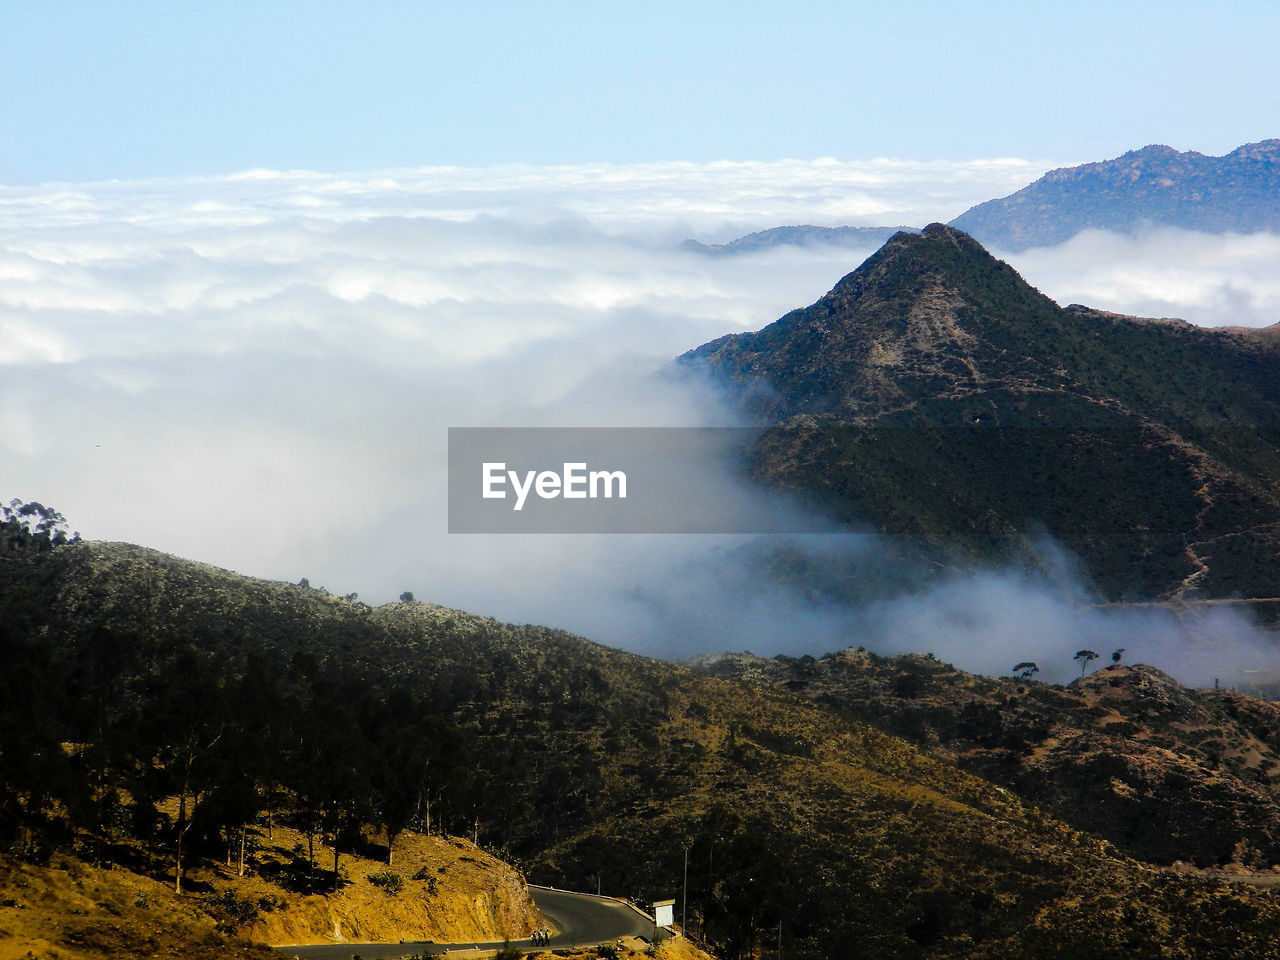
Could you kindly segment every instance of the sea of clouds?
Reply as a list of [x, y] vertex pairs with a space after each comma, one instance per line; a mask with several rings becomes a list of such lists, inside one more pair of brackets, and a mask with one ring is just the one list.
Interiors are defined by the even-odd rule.
[[[1001, 673], [1019, 659], [1061, 659], [1069, 676], [1072, 645], [1146, 635], [1165, 650], [1163, 666], [1204, 683], [1196, 657], [1233, 636], [1251, 665], [1262, 635], [1238, 617], [1133, 621], [1087, 608], [1088, 592], [1075, 575], [1031, 578], [1016, 570], [958, 577], [922, 597], [891, 598], [855, 611], [809, 602], [741, 561], [742, 538], [699, 536], [449, 536], [445, 524], [446, 431], [449, 426], [692, 426], [736, 422], [711, 391], [654, 378], [673, 357], [719, 335], [758, 327], [818, 298], [872, 249], [783, 247], [730, 258], [680, 250], [683, 238], [722, 241], [778, 224], [923, 225], [1024, 186], [1050, 165], [1010, 159], [955, 163], [819, 161], [418, 169], [355, 174], [257, 171], [217, 178], [0, 188], [0, 494], [53, 504], [88, 538], [136, 542], [258, 576], [310, 583], [382, 603], [402, 592], [507, 619], [564, 626], [611, 644], [671, 657], [722, 649], [815, 654], [853, 644], [930, 651], [972, 669]], [[1257, 326], [1280, 320], [1280, 239], [1165, 232], [1129, 238], [1087, 233], [1059, 247], [1005, 257], [1050, 297], [1122, 312]], [[805, 548], [847, 559], [875, 555], [875, 538], [826, 537]]]

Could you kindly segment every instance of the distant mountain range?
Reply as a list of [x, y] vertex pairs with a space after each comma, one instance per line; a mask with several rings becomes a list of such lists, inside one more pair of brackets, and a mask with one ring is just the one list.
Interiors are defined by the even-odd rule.
[[1280, 357], [1274, 328], [1258, 332], [1207, 330], [1179, 321], [1141, 319], [1053, 303], [961, 230], [935, 223], [919, 234], [899, 233], [816, 303], [790, 313], [758, 332], [727, 335], [681, 357], [731, 386], [744, 406], [769, 427], [756, 446], [754, 472], [838, 518], [909, 538], [950, 557], [999, 557], [1026, 549], [1028, 532], [1046, 530], [1080, 556], [1098, 588], [1111, 599], [1280, 596]]
[[704, 244], [694, 240], [686, 240], [682, 245], [683, 249], [715, 255], [745, 253], [781, 245], [817, 246], [882, 244], [899, 231], [918, 232], [912, 227], [823, 227], [807, 225], [777, 227], [755, 232], [724, 244]]
[[[1220, 158], [1189, 151], [1181, 152], [1165, 145], [1151, 145], [1110, 160], [1054, 170], [1012, 195], [978, 204], [949, 223], [988, 246], [1011, 251], [1058, 244], [1087, 229], [1105, 229], [1128, 234], [1147, 226], [1167, 226], [1212, 233], [1280, 231], [1280, 138], [1244, 145]], [[760, 231], [724, 244], [684, 243], [686, 249], [715, 254], [745, 253], [782, 244], [819, 245], [857, 245], [894, 231], [888, 227], [821, 227], [808, 225], [780, 227]]]
[[1083, 230], [1099, 228], [1128, 234], [1145, 226], [1167, 226], [1212, 233], [1280, 230], [1280, 140], [1272, 139], [1239, 147], [1222, 158], [1160, 145], [1148, 146], [1108, 161], [1054, 170], [1011, 196], [978, 204], [950, 223], [989, 246], [1012, 251], [1064, 242]]

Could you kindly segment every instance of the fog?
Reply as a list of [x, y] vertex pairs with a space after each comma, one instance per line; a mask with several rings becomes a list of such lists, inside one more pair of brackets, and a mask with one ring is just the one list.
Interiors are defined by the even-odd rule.
[[[654, 376], [677, 355], [721, 334], [757, 328], [820, 296], [873, 250], [779, 248], [739, 257], [710, 257], [678, 249], [680, 239], [720, 241], [777, 224], [917, 224], [950, 219], [974, 203], [1016, 190], [1052, 165], [1016, 160], [945, 163], [815, 161], [390, 171], [348, 175], [261, 171], [214, 179], [0, 188], [0, 495], [53, 504], [88, 538], [136, 542], [252, 575], [314, 584], [379, 604], [410, 590], [418, 597], [507, 619], [566, 627], [606, 643], [670, 658], [723, 649], [816, 654], [854, 644], [890, 652], [928, 650], [963, 667], [999, 673], [1023, 658], [1065, 665], [1079, 646], [1151, 648], [1150, 661], [1194, 683], [1223, 673], [1225, 643], [1251, 668], [1265, 637], [1230, 611], [1188, 622], [1163, 614], [1099, 610], [1065, 558], [1050, 577], [1010, 569], [950, 577], [921, 594], [844, 607], [814, 600], [762, 573], [760, 541], [728, 536], [449, 536], [445, 526], [445, 441], [448, 426], [691, 426], [737, 422], [711, 389]], [[1006, 257], [1050, 296], [1112, 310], [1254, 325], [1280, 320], [1280, 239], [1163, 232], [1130, 239], [1088, 234], [1060, 247]], [[842, 534], [799, 539], [794, 548], [823, 563], [876, 565], [887, 551], [874, 537]]]
[[1214, 236], [1185, 230], [1151, 228], [1132, 236], [1089, 230], [1056, 247], [1032, 249], [1015, 255], [997, 252], [1043, 292], [1064, 305], [1075, 302], [1137, 316], [1181, 318], [1203, 326], [1264, 326], [1280, 322], [1280, 234], [1267, 234]]

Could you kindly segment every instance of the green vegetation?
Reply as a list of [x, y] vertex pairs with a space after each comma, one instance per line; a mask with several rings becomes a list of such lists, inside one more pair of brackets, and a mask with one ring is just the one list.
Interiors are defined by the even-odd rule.
[[[360, 826], [371, 823], [392, 841], [407, 826], [424, 818], [428, 794], [453, 787], [469, 774], [455, 763], [458, 730], [417, 691], [392, 683], [373, 683], [358, 666], [342, 662], [340, 651], [371, 635], [354, 606], [301, 588], [278, 585], [258, 598], [237, 589], [239, 578], [210, 569], [161, 563], [145, 551], [76, 544], [4, 564], [0, 617], [5, 646], [0, 735], [4, 774], [0, 790], [0, 842], [31, 857], [91, 830], [89, 842], [107, 846], [121, 834], [148, 841], [172, 863], [174, 886], [180, 890], [184, 859], [193, 852], [243, 857], [247, 825], [280, 812], [295, 820], [309, 840], [299, 886], [319, 887], [315, 841], [325, 837], [334, 849], [329, 885], [340, 883], [340, 849], [360, 844]], [[328, 628], [335, 649], [317, 655], [311, 639]], [[351, 610], [347, 617], [325, 617], [330, 609]], [[259, 615], [260, 632], [248, 624]]]
[[65, 518], [58, 512], [37, 502], [24, 503], [19, 499], [13, 499], [8, 505], [0, 508], [0, 559], [18, 556], [26, 553], [46, 551], [58, 546], [79, 541], [79, 533], [68, 535]]
[[916, 743], [1013, 792], [1080, 829], [1095, 834], [1124, 853], [1150, 863], [1169, 865], [1179, 861], [1201, 868], [1241, 867], [1267, 872], [1280, 858], [1280, 756], [1273, 738], [1280, 723], [1280, 705], [1232, 691], [1190, 691], [1151, 666], [1112, 666], [1097, 670], [1067, 687], [972, 675], [928, 656], [881, 657], [861, 649], [820, 657], [764, 659], [745, 654], [707, 658], [705, 669], [713, 675], [739, 679], [762, 689], [792, 692]]
[[203, 900], [206, 907], [213, 915], [221, 920], [223, 926], [230, 931], [251, 923], [257, 919], [259, 912], [258, 905], [251, 901], [237, 897], [234, 891], [229, 889], [216, 893], [204, 894]]
[[962, 232], [934, 224], [919, 235], [899, 234], [816, 303], [753, 333], [724, 337], [686, 355], [682, 362], [703, 365], [741, 390], [744, 404], [771, 425], [757, 443], [754, 473], [844, 521], [908, 539], [912, 548], [949, 563], [1024, 557], [1037, 531], [1047, 532], [1078, 556], [1095, 584], [1111, 599], [1147, 599], [1179, 592], [1220, 597], [1271, 597], [1280, 579], [1280, 352], [1265, 339], [1055, 305]]
[[388, 870], [382, 873], [370, 874], [367, 879], [373, 884], [381, 888], [390, 896], [398, 895], [404, 887], [404, 876]]
[[[1261, 893], [1207, 881], [1158, 876], [1000, 789], [858, 720], [787, 693], [756, 689], [600, 647], [562, 632], [506, 624], [416, 601], [371, 609], [297, 586], [257, 581], [124, 544], [76, 543], [0, 564], [0, 611], [6, 662], [0, 757], [0, 833], [8, 850], [26, 857], [74, 843], [102, 862], [117, 855], [111, 836], [143, 836], [161, 861], [236, 853], [241, 827], [253, 818], [281, 817], [348, 850], [409, 821], [470, 835], [524, 867], [533, 881], [626, 894], [641, 903], [672, 896], [688, 848], [689, 925], [727, 960], [751, 956], [782, 922], [797, 957], [1012, 957], [1051, 955], [1130, 956], [1129, 929], [1170, 957], [1280, 957], [1280, 909]], [[313, 850], [298, 855], [300, 877], [331, 884], [337, 873], [313, 871]]]

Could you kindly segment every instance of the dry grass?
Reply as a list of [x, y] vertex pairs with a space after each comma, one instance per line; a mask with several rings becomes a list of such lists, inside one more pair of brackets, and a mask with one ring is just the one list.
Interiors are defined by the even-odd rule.
[[[119, 867], [95, 868], [69, 856], [55, 857], [50, 866], [39, 867], [0, 858], [0, 960], [89, 960], [106, 957], [217, 958], [274, 956], [261, 945], [425, 939], [440, 942], [521, 938], [545, 923], [527, 895], [524, 880], [512, 867], [462, 839], [406, 834], [396, 840], [394, 869], [383, 862], [342, 853], [341, 872], [345, 882], [338, 893], [301, 895], [270, 879], [306, 845], [303, 834], [278, 826], [269, 838], [262, 836], [245, 877], [238, 877], [236, 868], [207, 862], [193, 866], [184, 882], [191, 892], [176, 897], [169, 878], [145, 876]], [[225, 897], [228, 891], [256, 917], [238, 919], [209, 900], [211, 896]], [[373, 883], [368, 877], [393, 871], [403, 879], [398, 893]], [[323, 854], [332, 851], [317, 847], [317, 857], [324, 866]]]

